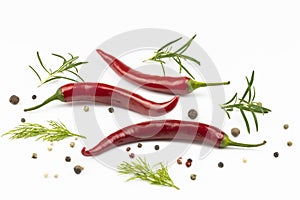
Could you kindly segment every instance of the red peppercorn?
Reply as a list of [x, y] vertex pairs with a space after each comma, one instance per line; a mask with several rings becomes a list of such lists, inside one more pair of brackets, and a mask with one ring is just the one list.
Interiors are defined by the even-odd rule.
[[193, 163], [188, 161], [185, 163], [186, 167], [190, 167], [192, 164]]
[[180, 166], [182, 163], [182, 157], [180, 157], [177, 159], [177, 162]]
[[135, 156], [135, 154], [134, 153], [130, 153], [129, 156], [130, 158], [134, 158]]
[[127, 147], [126, 150], [128, 152], [132, 149], [129, 147]]

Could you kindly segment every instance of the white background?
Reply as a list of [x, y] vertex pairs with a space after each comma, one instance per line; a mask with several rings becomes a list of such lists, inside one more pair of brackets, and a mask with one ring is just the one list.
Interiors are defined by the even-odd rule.
[[[252, 143], [267, 140], [267, 146], [255, 149], [216, 149], [205, 159], [197, 161], [197, 148], [193, 147], [183, 155], [185, 159], [191, 157], [195, 160], [191, 168], [175, 165], [170, 165], [170, 174], [176, 184], [180, 187], [180, 191], [170, 188], [149, 185], [141, 181], [123, 182], [128, 177], [120, 176], [114, 171], [100, 164], [94, 159], [81, 156], [82, 143], [78, 140], [73, 150], [68, 145], [73, 139], [63, 141], [54, 144], [52, 153], [47, 151], [48, 143], [25, 140], [12, 141], [5, 137], [0, 138], [1, 165], [0, 176], [1, 197], [12, 199], [26, 198], [37, 199], [49, 199], [66, 198], [70, 199], [121, 198], [135, 199], [148, 198], [194, 198], [233, 199], [274, 198], [299, 199], [297, 188], [299, 177], [299, 158], [300, 148], [299, 144], [298, 101], [298, 75], [300, 46], [299, 7], [296, 1], [200, 1], [84, 1], [9, 1], [0, 3], [0, 19], [1, 23], [0, 40], [1, 70], [0, 116], [1, 120], [0, 132], [4, 133], [20, 123], [22, 116], [29, 122], [36, 122], [46, 125], [46, 120], [62, 120], [75, 133], [76, 125], [72, 116], [72, 108], [57, 102], [37, 112], [24, 113], [23, 109], [41, 101], [54, 92], [61, 83], [50, 84], [37, 88], [38, 81], [27, 65], [37, 65], [36, 51], [40, 51], [41, 55], [52, 62], [51, 52], [65, 55], [69, 52], [84, 59], [100, 44], [115, 35], [138, 28], [161, 28], [173, 30], [188, 36], [197, 35], [196, 41], [208, 54], [214, 62], [222, 78], [231, 81], [231, 85], [225, 88], [227, 100], [237, 91], [241, 93], [245, 87], [245, 76], [250, 75], [252, 70], [256, 72], [255, 83], [258, 99], [265, 106], [272, 109], [271, 113], [259, 117], [259, 132], [248, 135], [240, 115], [236, 113], [231, 120], [226, 120], [222, 129], [229, 133], [233, 126], [239, 127], [242, 133], [236, 140]], [[13, 93], [21, 98], [19, 105], [13, 106], [7, 101]], [[75, 164], [82, 164], [86, 169], [78, 176], [71, 170]], [[69, 155], [73, 158], [71, 163], [64, 162], [65, 155]], [[192, 172], [197, 174], [197, 180], [191, 181], [189, 176]], [[216, 166], [220, 160], [226, 165], [222, 170]], [[30, 159], [33, 152], [38, 152], [38, 160]], [[291, 126], [287, 131], [282, 128], [285, 122]], [[292, 148], [285, 145], [288, 140], [293, 142]], [[279, 157], [275, 159], [272, 154], [279, 151]], [[199, 122], [206, 112], [200, 112]], [[44, 172], [50, 174], [46, 180], [43, 176]], [[33, 94], [39, 97], [35, 100], [30, 99]], [[59, 176], [56, 180], [53, 176], [56, 172]], [[242, 163], [244, 156], [248, 162]]]

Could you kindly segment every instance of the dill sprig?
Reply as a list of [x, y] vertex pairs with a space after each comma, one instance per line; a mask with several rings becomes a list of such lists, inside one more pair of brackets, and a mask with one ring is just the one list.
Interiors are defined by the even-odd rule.
[[[171, 187], [175, 187], [178, 191], [179, 189], [173, 182], [168, 173], [168, 169], [166, 165], [165, 167], [161, 162], [153, 166], [150, 166], [148, 162], [147, 162], [145, 158], [143, 159], [139, 157], [138, 157], [135, 162], [133, 161], [129, 163], [125, 161], [118, 166], [118, 172], [121, 174], [125, 174], [132, 175], [132, 177], [126, 180], [129, 181], [137, 179], [138, 179], [149, 182], [150, 184], [166, 186]], [[158, 167], [157, 166], [161, 167], [155, 170], [154, 167]]]
[[69, 137], [77, 137], [86, 138], [86, 137], [81, 135], [70, 132], [67, 128], [62, 122], [58, 122], [51, 120], [47, 122], [50, 124], [48, 125], [52, 128], [48, 128], [42, 125], [34, 123], [24, 123], [5, 133], [1, 136], [11, 135], [9, 139], [24, 139], [28, 138], [37, 137], [35, 141], [40, 140], [52, 142], [55, 141], [59, 141]]
[[247, 86], [247, 87], [242, 97], [240, 98], [236, 97], [239, 95], [237, 93], [227, 102], [219, 106], [226, 112], [226, 113], [229, 119], [230, 119], [230, 112], [236, 109], [240, 111], [243, 118], [245, 122], [245, 124], [247, 128], [248, 133], [250, 133], [250, 127], [249, 122], [245, 113], [245, 111], [249, 112], [252, 114], [256, 129], [257, 132], [258, 130], [258, 122], [257, 118], [256, 113], [265, 114], [272, 111], [270, 109], [263, 107], [261, 102], [255, 102], [256, 92], [254, 85], [253, 87], [254, 77], [254, 71], [252, 71], [252, 74], [250, 80], [246, 76]]
[[152, 61], [159, 62], [162, 68], [164, 76], [166, 74], [165, 71], [164, 64], [167, 63], [163, 60], [167, 58], [169, 59], [173, 59], [179, 66], [179, 73], [181, 73], [183, 69], [191, 78], [195, 79], [194, 77], [189, 71], [182, 63], [182, 60], [186, 61], [188, 60], [200, 65], [200, 61], [187, 55], [183, 54], [189, 47], [196, 36], [195, 34], [191, 39], [190, 39], [183, 45], [175, 51], [171, 51], [172, 49], [172, 44], [182, 39], [182, 37], [180, 37], [164, 45], [156, 51], [153, 53], [155, 53], [153, 57], [152, 57], [147, 60]]
[[70, 53], [68, 54], [72, 57], [68, 60], [63, 56], [56, 54], [51, 54], [54, 56], [62, 59], [63, 61], [62, 65], [57, 69], [53, 71], [51, 68], [47, 69], [43, 63], [39, 54], [39, 52], [37, 52], [37, 57], [40, 64], [42, 68], [48, 75], [49, 76], [44, 79], [41, 78], [41, 77], [35, 69], [31, 66], [28, 67], [35, 73], [41, 83], [38, 86], [38, 87], [44, 84], [57, 79], [64, 79], [69, 80], [75, 82], [79, 82], [75, 79], [65, 75], [67, 73], [73, 75], [78, 78], [83, 82], [84, 82], [83, 78], [78, 74], [79, 72], [77, 67], [82, 64], [86, 64], [88, 62], [76, 62], [76, 60], [80, 57], [76, 56], [75, 57]]

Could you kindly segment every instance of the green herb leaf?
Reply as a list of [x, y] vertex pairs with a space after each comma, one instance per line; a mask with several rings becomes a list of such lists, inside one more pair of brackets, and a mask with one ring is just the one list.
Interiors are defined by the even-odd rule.
[[47, 69], [43, 63], [41, 58], [39, 52], [37, 52], [37, 57], [42, 68], [47, 74], [47, 77], [43, 80], [39, 74], [38, 74], [37, 70], [30, 66], [28, 67], [35, 73], [38, 78], [40, 82], [39, 86], [38, 87], [44, 84], [52, 81], [58, 79], [66, 79], [74, 82], [78, 82], [77, 80], [65, 75], [68, 73], [80, 79], [80, 81], [84, 82], [83, 78], [77, 73], [79, 72], [77, 67], [80, 65], [86, 64], [88, 62], [77, 62], [75, 61], [79, 58], [78, 56], [74, 57], [71, 53], [68, 54], [72, 57], [68, 60], [63, 56], [56, 54], [51, 54], [54, 56], [62, 59], [63, 61], [62, 65], [55, 70], [50, 69], [52, 68]]
[[182, 39], [182, 37], [179, 38], [167, 43], [167, 44], [164, 45], [156, 51], [154, 52], [154, 56], [148, 59], [148, 61], [150, 61], [159, 62], [162, 67], [163, 73], [165, 76], [165, 69], [164, 67], [165, 61], [162, 60], [165, 59], [173, 59], [179, 66], [179, 72], [181, 75], [182, 69], [193, 79], [194, 79], [194, 77], [189, 71], [186, 67], [183, 66], [181, 59], [186, 61], [188, 60], [197, 64], [198, 65], [200, 65], [200, 61], [187, 55], [182, 54], [189, 48], [189, 47], [196, 36], [195, 34], [191, 39], [190, 39], [183, 45], [175, 51], [171, 53], [172, 47], [171, 45], [178, 41]]
[[251, 112], [255, 125], [256, 131], [258, 131], [258, 120], [256, 114], [257, 113], [265, 114], [269, 112], [271, 112], [271, 110], [262, 106], [260, 102], [255, 102], [256, 92], [254, 85], [253, 87], [254, 79], [254, 71], [252, 71], [250, 82], [247, 76], [246, 79], [247, 83], [247, 87], [242, 97], [243, 98], [238, 98], [238, 93], [235, 93], [233, 97], [228, 101], [225, 103], [220, 105], [220, 106], [226, 113], [228, 118], [230, 119], [230, 117], [229, 112], [234, 110], [235, 109], [241, 110], [240, 111], [245, 122], [245, 123], [248, 133], [250, 133], [250, 127], [245, 111]]
[[77, 137], [86, 138], [86, 137], [81, 135], [70, 132], [67, 128], [62, 122], [58, 121], [58, 122], [51, 120], [47, 122], [50, 124], [48, 125], [52, 128], [48, 128], [42, 125], [33, 123], [24, 123], [5, 133], [1, 136], [5, 136], [9, 135], [11, 140], [12, 139], [24, 139], [28, 138], [37, 137], [36, 140], [50, 141], [51, 142], [55, 141], [59, 141], [69, 137]]
[[[125, 162], [125, 161], [118, 166], [118, 173], [123, 174], [131, 175], [133, 176], [126, 180], [129, 181], [137, 179], [143, 180], [148, 182], [151, 184], [166, 186], [175, 188], [175, 189], [179, 190], [179, 189], [173, 182], [169, 175], [167, 166], [165, 166], [161, 163], [159, 163], [151, 167], [144, 157], [144, 159], [138, 157], [135, 162], [133, 161], [129, 163], [130, 162]], [[161, 167], [155, 170], [154, 168], [155, 166]]]

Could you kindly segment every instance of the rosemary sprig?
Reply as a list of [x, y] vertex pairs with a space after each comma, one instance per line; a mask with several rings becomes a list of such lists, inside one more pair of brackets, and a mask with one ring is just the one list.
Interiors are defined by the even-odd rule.
[[154, 56], [148, 59], [150, 61], [159, 62], [162, 68], [164, 76], [165, 74], [166, 76], [164, 65], [166, 63], [164, 60], [165, 58], [172, 59], [179, 65], [179, 73], [181, 73], [183, 69], [191, 78], [195, 79], [194, 77], [189, 71], [182, 63], [182, 59], [183, 60], [187, 61], [188, 60], [200, 65], [200, 61], [187, 55], [183, 54], [189, 47], [196, 36], [195, 34], [191, 39], [190, 39], [182, 46], [175, 51], [170, 51], [172, 50], [172, 46], [171, 45], [178, 41], [182, 39], [182, 37], [179, 38], [167, 43], [167, 44], [164, 45], [156, 51], [153, 53], [155, 53]]
[[59, 141], [69, 137], [77, 137], [86, 138], [86, 137], [81, 135], [70, 132], [67, 128], [62, 122], [58, 122], [51, 120], [47, 122], [50, 124], [48, 125], [52, 128], [48, 128], [42, 125], [33, 123], [24, 123], [5, 133], [2, 136], [10, 135], [10, 139], [24, 139], [28, 138], [37, 137], [36, 140], [50, 141], [51, 142], [55, 141]]
[[[136, 162], [132, 161], [131, 163], [125, 162], [125, 161], [118, 166], [118, 172], [121, 174], [130, 174], [133, 176], [126, 181], [130, 181], [136, 179], [141, 179], [141, 180], [149, 182], [150, 184], [166, 186], [171, 187], [175, 187], [178, 191], [179, 189], [173, 182], [168, 173], [168, 171], [167, 166], [165, 166], [161, 163], [159, 163], [151, 167], [144, 157], [144, 159], [138, 157]], [[158, 166], [161, 167], [155, 170], [153, 168]]]
[[49, 76], [44, 79], [41, 78], [41, 77], [35, 69], [31, 66], [28, 67], [35, 73], [38, 78], [40, 82], [40, 85], [39, 83], [38, 87], [44, 84], [57, 79], [64, 79], [69, 80], [75, 82], [79, 82], [75, 79], [64, 75], [66, 72], [73, 75], [78, 78], [83, 82], [84, 82], [83, 78], [78, 74], [79, 72], [77, 67], [80, 65], [88, 63], [86, 62], [77, 62], [75, 61], [79, 58], [78, 56], [74, 57], [73, 55], [69, 53], [69, 55], [72, 57], [68, 60], [62, 56], [57, 54], [51, 54], [54, 56], [62, 59], [63, 61], [62, 65], [57, 69], [53, 71], [52, 70], [51, 68], [47, 69], [43, 63], [39, 54], [39, 52], [37, 52], [37, 57], [40, 64], [42, 68], [48, 75]]
[[256, 113], [265, 114], [269, 112], [271, 112], [271, 110], [262, 106], [261, 102], [255, 102], [256, 92], [254, 85], [253, 87], [254, 77], [254, 71], [252, 71], [252, 74], [250, 80], [246, 76], [247, 86], [247, 87], [242, 97], [238, 99], [238, 95], [236, 92], [235, 94], [229, 101], [225, 103], [220, 105], [220, 106], [226, 113], [229, 119], [230, 119], [230, 113], [228, 113], [234, 110], [234, 109], [238, 109], [241, 113], [246, 125], [248, 133], [250, 133], [250, 126], [245, 111], [247, 111], [251, 113], [255, 124], [256, 130], [257, 132], [258, 130], [258, 121], [256, 115]]

